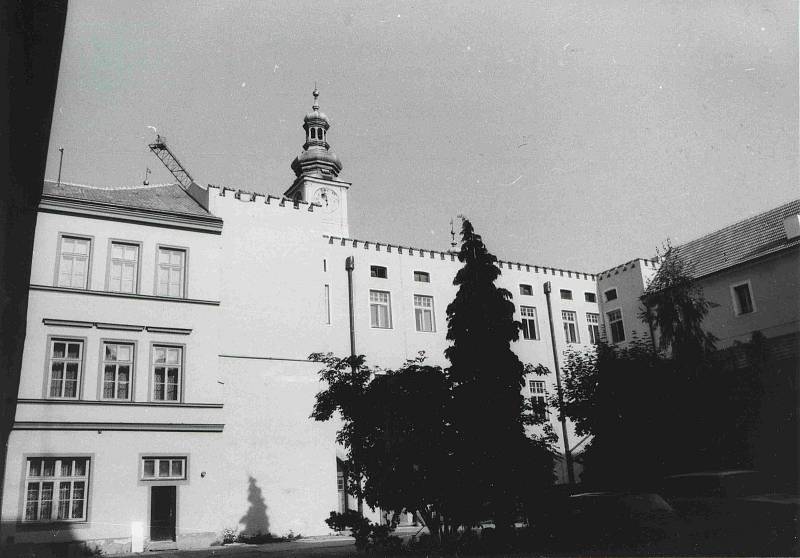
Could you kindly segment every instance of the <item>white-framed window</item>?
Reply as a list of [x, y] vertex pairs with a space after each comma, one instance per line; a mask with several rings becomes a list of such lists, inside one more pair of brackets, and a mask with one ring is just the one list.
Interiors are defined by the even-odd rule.
[[536, 380], [528, 379], [528, 385], [530, 394], [530, 398], [533, 409], [534, 417], [541, 420], [547, 417], [547, 395], [545, 382], [540, 380]]
[[83, 340], [52, 338], [50, 342], [49, 372], [47, 393], [49, 398], [77, 399], [79, 396], [79, 389], [83, 364], [83, 354], [84, 344]]
[[618, 298], [616, 287], [611, 289], [609, 289], [604, 292], [605, 300], [607, 302], [612, 301]]
[[324, 288], [323, 298], [324, 310], [324, 324], [331, 324], [331, 310], [330, 289], [330, 285], [325, 283]]
[[738, 316], [745, 314], [753, 313], [756, 309], [752, 293], [750, 281], [747, 281], [731, 286], [731, 290], [733, 301], [734, 314]]
[[103, 342], [103, 362], [103, 387], [102, 398], [114, 400], [129, 400], [131, 393], [131, 384], [134, 362], [134, 347], [133, 343], [117, 342]]
[[388, 275], [386, 267], [382, 266], [374, 265], [370, 265], [370, 276], [374, 278], [387, 278]]
[[86, 457], [29, 457], [26, 461], [26, 481], [23, 522], [85, 521], [87, 516], [89, 471], [90, 459]]
[[141, 458], [141, 480], [185, 480], [187, 477], [187, 471], [186, 467], [187, 459], [185, 456], [167, 457], [146, 456]]
[[413, 273], [414, 281], [416, 282], [420, 282], [429, 283], [430, 281], [430, 275], [428, 272], [420, 271], [414, 271]]
[[597, 299], [596, 294], [592, 292], [585, 292], [584, 294], [585, 302], [594, 303], [596, 303]]
[[565, 335], [566, 343], [578, 343], [579, 341], [576, 312], [570, 311], [562, 310], [562, 319]]
[[617, 309], [607, 313], [608, 324], [612, 343], [618, 343], [625, 340], [625, 334], [623, 320], [621, 310]]
[[57, 279], [57, 286], [63, 287], [88, 289], [89, 268], [91, 249], [91, 239], [73, 236], [61, 235], [60, 240]]
[[598, 344], [600, 340], [599, 319], [599, 313], [586, 313], [586, 318], [588, 326], [589, 336], [590, 343], [594, 344]]
[[138, 277], [139, 245], [130, 243], [112, 241], [111, 245], [109, 265], [108, 290], [113, 292], [130, 293], [136, 293], [138, 290]]
[[183, 348], [179, 346], [159, 345], [154, 345], [152, 349], [152, 400], [157, 401], [179, 401], [182, 378], [183, 360]]
[[156, 294], [160, 296], [177, 297], [179, 298], [184, 296], [185, 286], [185, 273], [186, 251], [183, 249], [159, 247], [158, 251], [157, 274], [157, 290]]
[[560, 292], [560, 298], [563, 300], [573, 300], [573, 298], [572, 291], [567, 289], [561, 289]]
[[376, 328], [392, 328], [391, 315], [391, 310], [390, 293], [386, 291], [370, 290], [370, 311], [371, 327]]
[[531, 306], [520, 306], [520, 312], [523, 337], [524, 339], [531, 340], [539, 339], [538, 321], [537, 318], [536, 308]]
[[525, 284], [521, 284], [520, 283], [519, 288], [520, 295], [523, 295], [528, 296], [533, 295], [533, 289], [531, 285]]
[[435, 332], [433, 296], [418, 295], [414, 294], [414, 307], [416, 331], [423, 332]]

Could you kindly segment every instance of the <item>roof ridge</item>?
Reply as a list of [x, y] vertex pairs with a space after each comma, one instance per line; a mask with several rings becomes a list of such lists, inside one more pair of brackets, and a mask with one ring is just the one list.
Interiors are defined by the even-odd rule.
[[58, 182], [57, 180], [49, 179], [45, 179], [44, 182], [48, 182], [55, 185], [59, 184], [64, 185], [98, 190], [107, 191], [122, 191], [140, 189], [147, 189], [160, 188], [169, 186], [180, 185], [176, 182], [129, 186], [117, 186], [107, 187], [63, 181]]

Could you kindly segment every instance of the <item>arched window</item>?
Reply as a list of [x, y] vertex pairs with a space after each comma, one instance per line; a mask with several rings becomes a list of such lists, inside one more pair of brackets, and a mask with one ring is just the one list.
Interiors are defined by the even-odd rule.
[[310, 130], [310, 138], [312, 139], [316, 139], [316, 128], [313, 128], [313, 126]]

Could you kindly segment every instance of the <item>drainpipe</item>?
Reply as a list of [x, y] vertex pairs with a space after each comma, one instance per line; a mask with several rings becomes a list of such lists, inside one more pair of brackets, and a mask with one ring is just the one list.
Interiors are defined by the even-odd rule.
[[[353, 285], [353, 272], [355, 265], [353, 256], [347, 256], [345, 263], [345, 269], [347, 273], [348, 281], [349, 311], [350, 343], [350, 354], [351, 358], [356, 357], [355, 342], [354, 300]], [[359, 494], [358, 501], [358, 511], [363, 517], [363, 500]], [[351, 364], [352, 370], [355, 374], [355, 364]]]
[[563, 394], [560, 377], [559, 361], [555, 338], [555, 332], [551, 301], [551, 293], [552, 287], [550, 281], [544, 283], [544, 290], [546, 297], [554, 363], [557, 387], [557, 395], [559, 407], [559, 420], [561, 423], [565, 457], [569, 484], [572, 486], [575, 482], [572, 457], [569, 445], [569, 441], [565, 416], [563, 412]]

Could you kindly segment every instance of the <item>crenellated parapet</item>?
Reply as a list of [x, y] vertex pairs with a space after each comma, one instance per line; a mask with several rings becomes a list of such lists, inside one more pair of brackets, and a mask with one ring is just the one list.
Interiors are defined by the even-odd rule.
[[273, 206], [282, 207], [297, 210], [305, 210], [309, 212], [314, 212], [315, 208], [319, 208], [320, 204], [313, 202], [309, 202], [297, 199], [292, 199], [285, 196], [279, 196], [221, 186], [208, 184], [208, 188], [211, 195], [215, 195], [222, 198], [227, 198], [241, 202]]
[[660, 262], [658, 258], [651, 259], [639, 258], [634, 259], [596, 274], [598, 280], [607, 279], [625, 272], [636, 269], [649, 269], [655, 271], [660, 266]]

